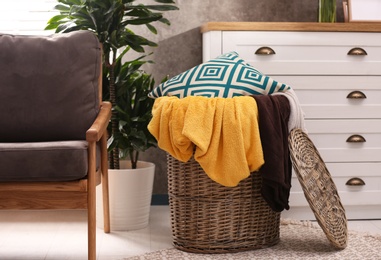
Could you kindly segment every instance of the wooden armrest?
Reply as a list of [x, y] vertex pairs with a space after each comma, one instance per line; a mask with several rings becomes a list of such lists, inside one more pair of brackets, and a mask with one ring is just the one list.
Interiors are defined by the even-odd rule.
[[89, 142], [98, 142], [106, 130], [111, 117], [111, 108], [112, 106], [110, 102], [103, 101], [101, 105], [99, 114], [98, 115], [91, 127], [87, 130], [86, 135], [86, 140]]

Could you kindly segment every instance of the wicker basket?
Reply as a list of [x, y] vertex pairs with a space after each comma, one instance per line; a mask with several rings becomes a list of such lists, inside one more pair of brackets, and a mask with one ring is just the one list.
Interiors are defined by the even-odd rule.
[[279, 240], [280, 213], [273, 212], [261, 196], [261, 178], [258, 172], [252, 173], [250, 177], [242, 181], [235, 187], [224, 187], [211, 180], [196, 161], [192, 158], [188, 163], [183, 163], [169, 155], [167, 156], [169, 201], [171, 212], [171, 221], [174, 246], [178, 249], [189, 252], [198, 253], [227, 253], [264, 248], [277, 244]]

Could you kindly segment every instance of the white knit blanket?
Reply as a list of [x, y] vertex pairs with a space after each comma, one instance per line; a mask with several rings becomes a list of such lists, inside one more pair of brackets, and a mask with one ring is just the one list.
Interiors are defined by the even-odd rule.
[[295, 128], [299, 128], [303, 130], [306, 133], [308, 133], [306, 128], [304, 118], [305, 120], [305, 114], [302, 109], [298, 98], [294, 90], [290, 88], [290, 89], [285, 92], [278, 92], [271, 94], [274, 95], [283, 95], [288, 98], [290, 105], [290, 114], [288, 126], [289, 130], [290, 131]]

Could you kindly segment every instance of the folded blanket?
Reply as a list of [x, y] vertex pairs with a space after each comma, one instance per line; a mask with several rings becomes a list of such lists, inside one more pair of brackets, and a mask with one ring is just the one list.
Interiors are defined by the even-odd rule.
[[260, 171], [262, 178], [262, 183], [261, 192], [264, 199], [274, 211], [280, 212], [285, 209], [289, 209], [289, 198], [291, 183], [292, 165], [290, 159], [288, 147], [288, 123], [290, 112], [290, 106], [286, 97], [277, 95], [258, 96], [253, 96], [257, 103], [259, 118], [259, 123], [260, 135], [265, 162]]
[[154, 106], [152, 111], [153, 117], [147, 128], [158, 141], [158, 146], [180, 161], [186, 162], [194, 155], [195, 159], [211, 179], [224, 186], [235, 186], [242, 180], [248, 177], [252, 171], [257, 171], [264, 163], [258, 124], [257, 105], [253, 98], [245, 96], [230, 98], [210, 98], [199, 96], [191, 96], [181, 99], [174, 97], [161, 97], [155, 100]]
[[307, 133], [307, 129], [306, 129], [304, 120], [305, 116], [305, 114], [302, 109], [298, 98], [294, 90], [290, 88], [287, 91], [283, 92], [278, 92], [271, 94], [274, 95], [284, 95], [288, 99], [290, 106], [290, 116], [288, 124], [289, 132], [294, 128], [298, 128], [302, 129], [305, 133]]

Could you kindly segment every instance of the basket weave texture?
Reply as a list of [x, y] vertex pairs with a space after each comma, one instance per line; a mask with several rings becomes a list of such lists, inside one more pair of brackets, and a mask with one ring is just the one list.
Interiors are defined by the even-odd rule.
[[344, 249], [347, 245], [347, 220], [344, 208], [342, 204], [335, 184], [332, 179], [331, 175], [326, 166], [318, 151], [313, 143], [309, 138], [307, 134], [300, 129], [293, 129], [289, 136], [289, 143], [290, 153], [294, 169], [303, 189], [306, 198], [318, 222], [332, 245], [339, 249]]
[[227, 253], [264, 248], [277, 244], [279, 240], [280, 213], [272, 211], [261, 195], [261, 177], [259, 172], [253, 172], [250, 177], [242, 181], [235, 187], [225, 187], [211, 180], [199, 165], [193, 158], [185, 163], [179, 161], [170, 155], [167, 155], [168, 179], [168, 187], [173, 243], [176, 248], [185, 251], [195, 253]]

